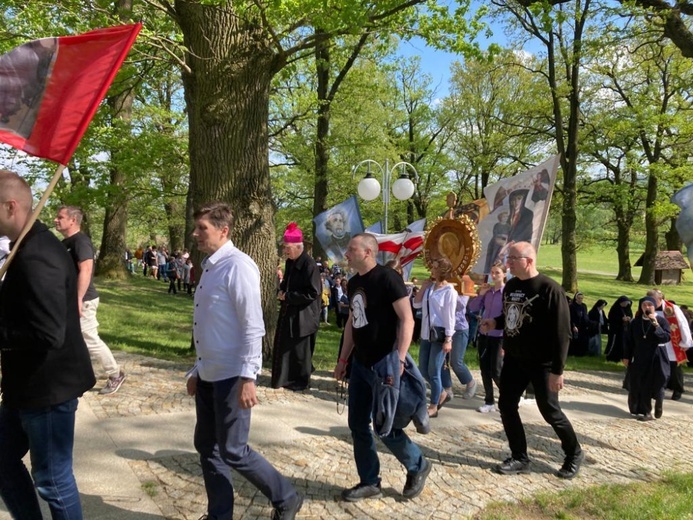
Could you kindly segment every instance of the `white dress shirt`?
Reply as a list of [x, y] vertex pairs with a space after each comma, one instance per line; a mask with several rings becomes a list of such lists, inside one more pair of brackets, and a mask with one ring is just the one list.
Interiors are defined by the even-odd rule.
[[193, 323], [194, 343], [197, 355], [195, 366], [190, 374], [199, 376], [202, 380], [212, 382], [239, 376], [254, 379], [260, 370], [262, 362], [262, 339], [265, 333], [261, 302], [259, 269], [252, 259], [228, 241], [214, 253], [202, 261], [202, 273], [195, 291]]

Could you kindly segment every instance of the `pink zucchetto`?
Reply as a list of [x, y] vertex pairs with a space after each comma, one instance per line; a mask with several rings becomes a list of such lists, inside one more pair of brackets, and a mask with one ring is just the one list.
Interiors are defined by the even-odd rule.
[[283, 243], [303, 243], [303, 234], [301, 230], [295, 222], [290, 222], [287, 226], [283, 236]]

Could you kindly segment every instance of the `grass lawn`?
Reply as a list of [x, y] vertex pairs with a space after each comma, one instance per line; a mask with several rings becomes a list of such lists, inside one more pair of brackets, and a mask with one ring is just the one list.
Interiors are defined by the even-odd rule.
[[[194, 356], [189, 349], [191, 336], [192, 297], [180, 293], [175, 296], [167, 294], [168, 284], [134, 275], [127, 281], [96, 280], [101, 299], [98, 317], [101, 325], [100, 332], [104, 340], [113, 348], [171, 360], [193, 360]], [[586, 267], [587, 271], [580, 272], [578, 277], [580, 289], [584, 294], [589, 309], [598, 298], [606, 299], [610, 305], [623, 293], [635, 301], [644, 295], [649, 287], [636, 284], [616, 281], [617, 263], [615, 251], [596, 248], [578, 253], [578, 268]], [[336, 358], [341, 332], [334, 324], [334, 318], [331, 314], [331, 324], [322, 324], [317, 338], [314, 364], [318, 370], [333, 370]], [[560, 246], [541, 246], [537, 261], [540, 271], [560, 281]], [[568, 358], [567, 370], [623, 370], [621, 364], [611, 363], [599, 358]], [[664, 286], [663, 290], [666, 296], [680, 304], [693, 305], [693, 276], [687, 273], [687, 279], [679, 286]], [[411, 275], [422, 279], [429, 276], [420, 259], [416, 261]], [[471, 368], [478, 368], [475, 349], [469, 349], [465, 360]], [[415, 360], [418, 356], [418, 347], [414, 343], [410, 352]], [[639, 268], [635, 268], [634, 276], [639, 276]]]
[[570, 490], [558, 493], [550, 493], [540, 494], [519, 503], [503, 503], [491, 504], [480, 514], [475, 516], [475, 520], [650, 520], [664, 520], [689, 519], [693, 517], [693, 494], [691, 490], [693, 483], [693, 474], [670, 474], [658, 481], [626, 485], [619, 484]]
[[180, 293], [175, 296], [167, 294], [168, 283], [134, 275], [127, 281], [97, 280], [96, 284], [100, 299], [98, 314], [100, 336], [111, 348], [171, 360], [193, 360], [194, 356], [190, 348], [193, 304], [191, 297]]

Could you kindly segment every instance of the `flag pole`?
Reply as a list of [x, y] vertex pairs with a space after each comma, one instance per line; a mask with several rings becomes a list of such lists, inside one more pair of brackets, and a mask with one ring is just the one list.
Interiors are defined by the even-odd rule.
[[39, 202], [36, 206], [31, 216], [25, 225], [16, 241], [7, 259], [0, 269], [0, 279], [3, 278], [11, 262], [15, 256], [22, 242], [26, 235], [38, 218], [39, 215], [62, 175], [66, 166], [61, 164], [60, 163], [51, 181]]

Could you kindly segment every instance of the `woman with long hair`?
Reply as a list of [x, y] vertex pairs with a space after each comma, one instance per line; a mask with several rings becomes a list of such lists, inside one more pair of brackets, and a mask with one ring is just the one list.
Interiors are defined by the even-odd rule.
[[429, 383], [431, 388], [430, 402], [428, 412], [430, 417], [437, 417], [439, 404], [445, 401], [446, 397], [442, 385], [441, 373], [444, 363], [446, 354], [452, 350], [452, 338], [455, 332], [455, 313], [457, 301], [457, 293], [453, 286], [445, 280], [452, 274], [452, 264], [447, 258], [440, 258], [432, 261], [430, 267], [431, 278], [423, 282], [421, 289], [414, 300], [413, 307], [422, 309], [422, 317], [421, 336], [419, 356], [419, 367], [422, 374]]

